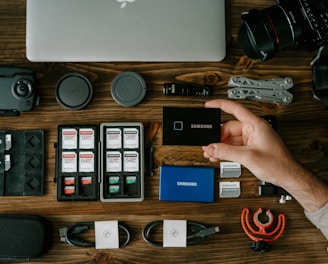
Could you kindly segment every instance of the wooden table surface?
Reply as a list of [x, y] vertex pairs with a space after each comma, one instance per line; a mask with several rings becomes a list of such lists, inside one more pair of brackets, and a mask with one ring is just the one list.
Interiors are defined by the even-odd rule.
[[[294, 87], [290, 90], [294, 96], [293, 102], [286, 106], [250, 101], [241, 102], [260, 115], [273, 115], [277, 117], [279, 133], [297, 159], [321, 178], [328, 181], [328, 114], [326, 105], [312, 98], [311, 84], [312, 78], [309, 64], [316, 52], [309, 53], [302, 46], [292, 47], [280, 52], [275, 58], [265, 63], [250, 61], [244, 54], [238, 41], [237, 33], [241, 23], [240, 13], [255, 7], [261, 9], [275, 4], [275, 1], [244, 1], [236, 0], [226, 1], [226, 24], [228, 40], [227, 55], [223, 62], [175, 63], [33, 63], [27, 60], [25, 54], [25, 20], [26, 4], [24, 0], [0, 0], [0, 65], [7, 65], [30, 68], [36, 71], [38, 92], [41, 98], [40, 104], [34, 111], [23, 113], [18, 117], [0, 117], [1, 129], [19, 130], [26, 129], [41, 129], [45, 131], [45, 192], [43, 196], [31, 197], [0, 197], [0, 213], [5, 214], [31, 214], [43, 216], [50, 221], [53, 227], [51, 247], [45, 255], [30, 263], [210, 263], [328, 263], [327, 241], [321, 234], [305, 217], [302, 208], [295, 200], [289, 201], [285, 204], [278, 203], [279, 197], [258, 197], [258, 181], [246, 168], [242, 168], [241, 184], [242, 192], [240, 198], [219, 199], [217, 189], [214, 203], [184, 203], [159, 201], [159, 165], [191, 165], [214, 166], [216, 170], [216, 183], [220, 182], [219, 173], [219, 163], [210, 163], [204, 158], [200, 147], [191, 147], [163, 146], [161, 124], [163, 106], [185, 106], [202, 107], [209, 98], [199, 97], [167, 97], [162, 94], [163, 82], [186, 82], [204, 85], [204, 80], [218, 78], [212, 98], [227, 98], [228, 79], [235, 74], [257, 79], [264, 78], [292, 77], [294, 81]], [[154, 149], [154, 176], [145, 178], [145, 201], [136, 203], [104, 203], [99, 201], [87, 202], [60, 202], [56, 201], [55, 166], [55, 153], [54, 144], [57, 140], [57, 125], [62, 124], [97, 124], [116, 121], [124, 122], [135, 121], [142, 122], [146, 127], [145, 132], [146, 144], [151, 144]], [[58, 228], [82, 221], [98, 221], [100, 220], [118, 220], [127, 224], [131, 231], [132, 239], [129, 245], [123, 248], [114, 250], [101, 250], [76, 248], [59, 241]], [[141, 234], [142, 228], [149, 222], [164, 219], [186, 219], [200, 222], [209, 226], [220, 225], [221, 232], [198, 245], [185, 248], [156, 248], [144, 243]], [[240, 221], [241, 210], [246, 207], [254, 211], [260, 207], [271, 210], [275, 213], [285, 213], [287, 222], [285, 231], [280, 239], [273, 243], [273, 251], [263, 254], [249, 250], [250, 240], [243, 232]], [[65, 73], [80, 72], [90, 80], [94, 88], [94, 95], [92, 101], [85, 109], [77, 111], [64, 110], [57, 102], [55, 96], [55, 84]], [[127, 70], [137, 72], [147, 81], [147, 95], [140, 105], [129, 108], [120, 107], [111, 97], [110, 86], [115, 75]], [[230, 115], [222, 114], [222, 122], [232, 119]]]

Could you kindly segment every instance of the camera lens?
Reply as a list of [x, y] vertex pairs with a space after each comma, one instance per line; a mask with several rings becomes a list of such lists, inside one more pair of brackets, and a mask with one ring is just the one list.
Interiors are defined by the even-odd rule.
[[20, 79], [22, 80], [19, 80], [15, 83], [14, 90], [15, 95], [19, 98], [24, 98], [29, 97], [32, 93], [32, 85], [30, 81], [28, 80]]
[[296, 39], [301, 35], [301, 31], [298, 26], [292, 23], [286, 11], [280, 6], [273, 6], [261, 11], [255, 9], [242, 14], [242, 18], [244, 22], [239, 31], [239, 40], [246, 54], [249, 58], [263, 61], [272, 58], [278, 50], [285, 48], [294, 44]]

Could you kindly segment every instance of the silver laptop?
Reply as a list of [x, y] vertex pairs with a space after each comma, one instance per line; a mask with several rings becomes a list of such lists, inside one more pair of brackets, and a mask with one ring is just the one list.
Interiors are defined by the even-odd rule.
[[225, 0], [219, 0], [27, 0], [26, 42], [27, 58], [31, 61], [73, 61], [77, 62], [98, 61], [155, 61], [171, 62], [178, 61], [220, 61], [224, 59], [226, 50], [225, 27]]

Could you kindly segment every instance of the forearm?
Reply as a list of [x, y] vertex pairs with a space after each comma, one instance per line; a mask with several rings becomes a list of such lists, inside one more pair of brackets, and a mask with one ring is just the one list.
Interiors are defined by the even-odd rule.
[[286, 189], [302, 206], [308, 219], [317, 227], [328, 240], [328, 186], [324, 183], [318, 178], [301, 166], [295, 163], [296, 168], [294, 168], [294, 172], [293, 177], [288, 177], [288, 179], [282, 187]]
[[292, 177], [288, 177], [282, 186], [288, 192], [302, 205], [306, 212], [314, 212], [318, 210], [328, 203], [328, 186], [324, 183], [317, 177], [316, 177], [310, 172], [301, 166], [296, 164], [294, 168]]

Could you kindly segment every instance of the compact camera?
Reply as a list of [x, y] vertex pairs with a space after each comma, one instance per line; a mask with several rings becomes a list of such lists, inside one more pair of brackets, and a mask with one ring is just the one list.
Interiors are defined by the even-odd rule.
[[39, 98], [36, 94], [35, 80], [35, 76], [34, 71], [27, 69], [11, 67], [0, 67], [0, 86], [1, 90], [0, 105], [0, 114], [5, 115], [16, 115], [20, 112], [27, 111], [31, 111], [36, 104], [37, 106], [39, 102]]
[[255, 9], [242, 13], [242, 18], [244, 22], [239, 31], [239, 40], [246, 54], [249, 58], [264, 61], [273, 57], [277, 51], [293, 45], [297, 43], [303, 43], [308, 50], [313, 50], [317, 49], [328, 41], [328, 0], [277, 0], [277, 5], [265, 9], [261, 11]]

